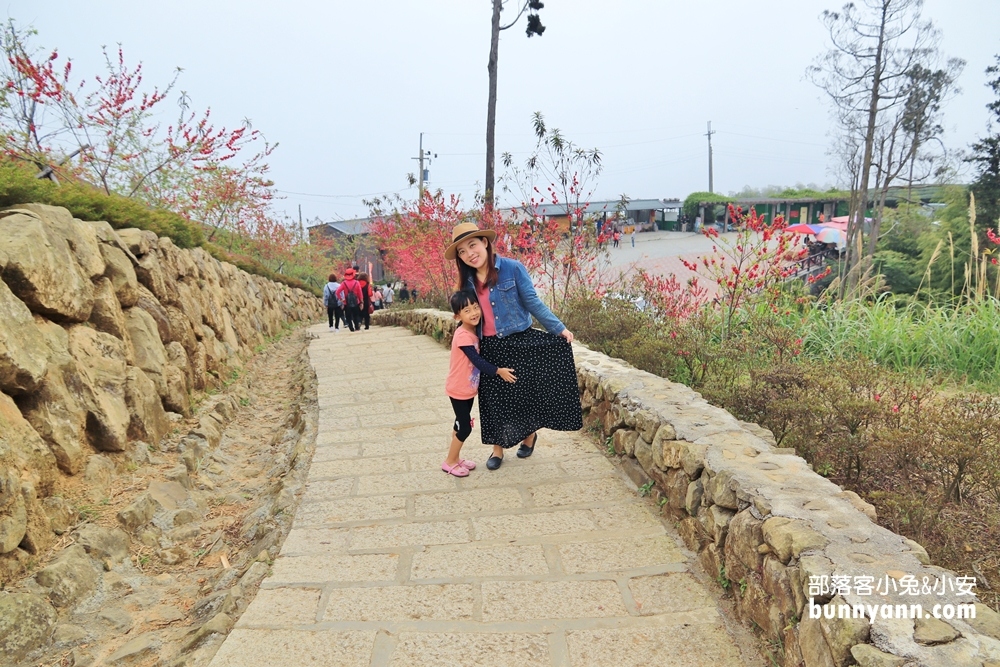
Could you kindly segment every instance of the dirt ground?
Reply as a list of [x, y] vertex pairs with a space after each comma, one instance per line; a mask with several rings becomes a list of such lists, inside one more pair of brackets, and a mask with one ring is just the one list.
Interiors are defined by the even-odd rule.
[[[279, 442], [298, 412], [315, 407], [315, 389], [306, 354], [309, 335], [304, 327], [291, 332], [249, 361], [243, 371], [234, 371], [221, 391], [200, 395], [191, 418], [174, 421], [172, 432], [146, 454], [116, 456], [116, 475], [98, 499], [80, 475], [66, 479], [59, 493], [79, 510], [78, 523], [88, 522], [111, 528], [119, 526], [117, 515], [155, 481], [176, 478], [180, 461], [177, 444], [219, 400], [235, 395], [238, 408], [224, 430], [221, 444], [191, 474], [192, 497], [197, 496], [204, 508], [188, 539], [178, 543], [184, 556], [174, 565], [163, 561], [160, 545], [143, 544], [133, 536], [124, 576], [115, 571], [105, 573], [104, 584], [96, 597], [104, 599], [105, 605], [86, 600], [59, 623], [83, 628], [87, 633], [83, 641], [59, 643], [59, 636], [46, 652], [21, 664], [51, 667], [101, 663], [128, 641], [147, 634], [157, 649], [129, 660], [130, 665], [206, 664], [214, 651], [190, 654], [176, 661], [191, 632], [204, 623], [197, 606], [218, 587], [219, 580], [235, 580], [233, 570], [257, 560], [268, 563], [278, 552], [259, 551], [260, 539], [250, 525], [263, 519], [258, 499], [266, 487], [283, 474]], [[34, 565], [33, 572], [45, 566], [60, 550], [72, 545], [72, 528]], [[15, 588], [31, 590], [33, 582], [28, 578]], [[121, 608], [126, 614], [108, 614], [108, 606]], [[255, 589], [241, 591], [248, 601], [255, 594]]]

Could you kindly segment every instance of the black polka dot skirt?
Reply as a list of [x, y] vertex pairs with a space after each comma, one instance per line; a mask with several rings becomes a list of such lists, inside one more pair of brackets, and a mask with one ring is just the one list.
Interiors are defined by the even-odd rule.
[[480, 355], [500, 368], [512, 368], [517, 379], [515, 383], [507, 383], [498, 376], [481, 376], [479, 388], [479, 406], [482, 443], [507, 448], [515, 446], [536, 430], [543, 428], [564, 431], [574, 431], [582, 428], [582, 412], [572, 349], [571, 345], [562, 337], [530, 328], [522, 332], [502, 337], [497, 336], [483, 337], [480, 346]]

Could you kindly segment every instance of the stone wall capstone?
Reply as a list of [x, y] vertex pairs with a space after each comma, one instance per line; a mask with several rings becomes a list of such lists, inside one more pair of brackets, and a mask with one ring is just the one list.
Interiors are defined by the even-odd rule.
[[[867, 667], [918, 665], [929, 667], [1000, 667], [1000, 615], [955, 585], [957, 574], [931, 564], [924, 547], [877, 525], [874, 507], [814, 472], [793, 450], [777, 447], [772, 434], [759, 426], [739, 421], [723, 409], [710, 405], [696, 391], [573, 343], [585, 425], [612, 447], [629, 476], [648, 489], [706, 572], [732, 594], [739, 618], [775, 646], [783, 667], [831, 667], [857, 664]], [[420, 309], [379, 311], [372, 319], [378, 325], [403, 326], [449, 345], [456, 323], [449, 312]], [[969, 605], [976, 618], [936, 618], [935, 613], [949, 605]], [[897, 606], [921, 605], [923, 618], [899, 618]], [[871, 591], [855, 586], [871, 577]]]
[[315, 321], [324, 314], [321, 300], [309, 293], [250, 274], [215, 259], [202, 249], [181, 250], [168, 239], [137, 229], [113, 230], [108, 223], [77, 221], [66, 209], [27, 203], [0, 211], [0, 584], [10, 580], [32, 556], [54, 543], [56, 533], [65, 529], [56, 510], [60, 480], [80, 474], [97, 451], [128, 454], [137, 441], [156, 444], [169, 428], [168, 412], [190, 414], [190, 391], [220, 386], [253, 350], [292, 323]]

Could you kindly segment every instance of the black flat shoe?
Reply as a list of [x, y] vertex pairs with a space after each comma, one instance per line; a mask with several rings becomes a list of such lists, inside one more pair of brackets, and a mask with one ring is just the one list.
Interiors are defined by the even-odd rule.
[[488, 470], [495, 470], [499, 469], [503, 461], [503, 457], [492, 456], [486, 461], [486, 466]]
[[522, 443], [519, 447], [516, 453], [518, 458], [526, 458], [530, 457], [533, 453], [534, 448], [537, 443], [538, 436], [536, 431], [532, 446], [528, 447]]

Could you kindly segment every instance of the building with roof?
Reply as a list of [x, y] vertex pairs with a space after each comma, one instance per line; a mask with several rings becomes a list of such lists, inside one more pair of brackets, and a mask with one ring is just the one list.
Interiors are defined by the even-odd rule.
[[360, 271], [367, 272], [373, 281], [380, 282], [386, 279], [384, 266], [380, 251], [369, 236], [369, 226], [371, 219], [367, 217], [348, 220], [321, 222], [307, 227], [311, 239], [319, 235], [331, 241], [335, 247], [327, 255], [333, 257], [338, 256], [338, 246], [352, 246], [353, 263]]
[[[579, 204], [583, 211], [583, 217], [592, 221], [596, 224], [599, 233], [609, 221], [616, 221], [617, 226], [627, 232], [634, 226], [638, 231], [655, 230], [658, 225], [664, 228], [677, 221], [683, 204], [679, 199], [633, 199], [624, 204], [619, 200], [593, 201]], [[541, 204], [528, 211], [521, 207], [509, 210], [530, 212], [547, 220], [555, 220], [568, 231], [576, 221], [575, 204]]]

